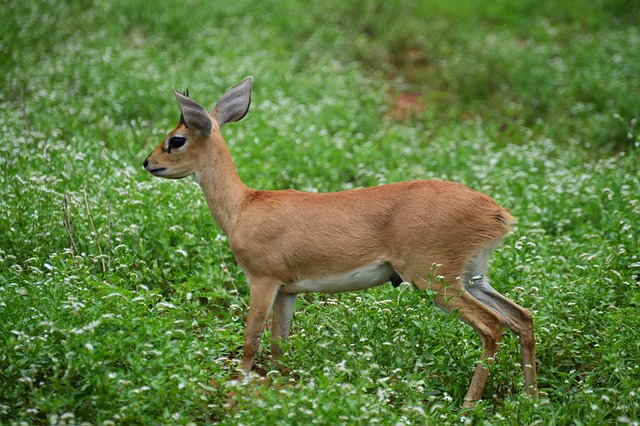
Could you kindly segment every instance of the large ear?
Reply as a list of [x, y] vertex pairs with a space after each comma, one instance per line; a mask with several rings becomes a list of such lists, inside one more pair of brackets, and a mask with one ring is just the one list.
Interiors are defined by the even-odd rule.
[[212, 130], [212, 124], [209, 115], [203, 107], [192, 99], [179, 93], [174, 88], [173, 90], [181, 110], [181, 121], [186, 127], [200, 131], [205, 135], [209, 135]]
[[211, 113], [211, 117], [215, 120], [220, 127], [229, 122], [233, 122], [241, 120], [247, 114], [251, 101], [251, 91], [254, 77], [248, 76], [240, 83], [231, 89], [220, 99]]

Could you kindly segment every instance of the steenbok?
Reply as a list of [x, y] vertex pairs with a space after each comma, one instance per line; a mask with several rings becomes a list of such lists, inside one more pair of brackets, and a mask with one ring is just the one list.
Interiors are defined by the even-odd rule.
[[[487, 365], [496, 356], [505, 325], [519, 338], [526, 389], [530, 395], [537, 395], [534, 337], [532, 314], [495, 291], [488, 283], [486, 272], [491, 252], [508, 233], [513, 219], [509, 212], [487, 196], [457, 183], [442, 181], [412, 181], [333, 193], [308, 193], [291, 190], [255, 190], [245, 186], [238, 175], [220, 129], [224, 124], [241, 120], [246, 114], [250, 104], [253, 79], [248, 77], [224, 95], [210, 113], [195, 101], [174, 91], [181, 113], [180, 122], [144, 161], [144, 168], [155, 176], [177, 179], [193, 175], [201, 186], [214, 219], [229, 238], [231, 248], [246, 276], [250, 292], [250, 306], [246, 328], [242, 368], [249, 375], [269, 315], [272, 310], [272, 349], [275, 360], [283, 353], [277, 342], [287, 339], [297, 294], [307, 292], [335, 293], [361, 290], [387, 283], [411, 282], [420, 289], [433, 291], [436, 305], [447, 312], [457, 312], [458, 318], [475, 329], [482, 343], [482, 359], [477, 365], [463, 404], [468, 408], [481, 398], [488, 375]], [[433, 275], [434, 265], [438, 265], [437, 276]]]

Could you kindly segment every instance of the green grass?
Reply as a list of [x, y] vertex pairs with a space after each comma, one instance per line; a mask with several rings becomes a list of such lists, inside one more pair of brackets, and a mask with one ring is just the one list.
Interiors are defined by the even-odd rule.
[[[0, 42], [0, 210], [0, 423], [5, 424], [355, 424], [638, 424], [640, 420], [640, 250], [639, 128], [640, 108], [640, 8], [635, 1], [496, 1], [488, 5], [475, 2], [294, 2], [156, 2], [30, 1], [4, 4], [5, 31]], [[540, 400], [524, 396], [517, 339], [506, 335], [480, 405], [463, 415], [459, 408], [480, 350], [474, 331], [434, 308], [428, 294], [385, 286], [362, 293], [300, 296], [283, 365], [287, 368], [247, 385], [236, 384], [248, 298], [245, 280], [194, 181], [170, 182], [150, 177], [141, 167], [142, 160], [179, 119], [171, 88], [186, 89], [207, 108], [245, 75], [255, 76], [253, 104], [246, 119], [223, 129], [241, 176], [251, 187], [331, 191], [412, 179], [449, 178], [489, 194], [519, 217], [513, 234], [495, 254], [491, 269], [493, 286], [535, 313]], [[416, 107], [396, 114], [396, 98], [410, 92]], [[256, 367], [269, 371], [268, 332]]]

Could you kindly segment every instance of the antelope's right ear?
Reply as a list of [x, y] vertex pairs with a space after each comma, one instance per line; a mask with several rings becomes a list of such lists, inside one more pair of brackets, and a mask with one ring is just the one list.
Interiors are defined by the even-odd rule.
[[212, 130], [212, 126], [211, 119], [204, 108], [195, 101], [187, 96], [181, 94], [174, 89], [173, 90], [181, 110], [181, 121], [186, 127], [200, 131], [205, 135], [209, 135]]
[[240, 83], [231, 89], [220, 99], [211, 113], [211, 117], [215, 120], [220, 128], [225, 124], [229, 122], [233, 122], [241, 120], [247, 114], [251, 101], [251, 91], [254, 77], [248, 76]]

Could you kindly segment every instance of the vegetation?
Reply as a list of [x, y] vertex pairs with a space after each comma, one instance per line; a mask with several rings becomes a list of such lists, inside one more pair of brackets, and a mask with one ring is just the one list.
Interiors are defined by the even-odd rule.
[[[0, 399], [1, 424], [442, 424], [638, 424], [640, 420], [640, 276], [639, 235], [640, 6], [633, 0], [478, 2], [356, 0], [352, 2], [238, 1], [217, 4], [201, 0], [182, 2], [28, 0], [3, 4], [5, 30], [0, 41], [0, 124], [3, 136], [0, 146]], [[493, 286], [535, 313], [541, 398], [533, 401], [524, 394], [517, 340], [507, 334], [492, 370], [483, 401], [465, 413], [460, 408], [480, 346], [472, 330], [434, 308], [428, 294], [388, 285], [357, 294], [300, 296], [282, 372], [270, 371], [268, 344], [258, 356], [257, 367], [265, 375], [248, 384], [237, 383], [248, 294], [245, 280], [194, 181], [167, 182], [142, 171], [141, 162], [179, 119], [171, 88], [186, 89], [206, 107], [247, 74], [256, 77], [252, 109], [242, 122], [224, 127], [224, 133], [244, 182], [255, 188], [331, 191], [413, 179], [452, 179], [489, 194], [520, 219], [513, 234], [495, 254], [491, 269]]]

